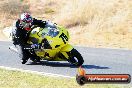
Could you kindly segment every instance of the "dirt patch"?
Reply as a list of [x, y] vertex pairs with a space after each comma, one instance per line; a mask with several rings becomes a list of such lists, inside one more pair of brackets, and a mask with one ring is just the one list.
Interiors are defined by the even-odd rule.
[[[131, 12], [132, 8], [132, 1], [130, 0], [72, 0], [74, 1], [68, 0], [18, 0], [2, 0], [0, 7], [1, 14], [0, 17], [0, 28], [4, 28], [10, 26], [11, 26], [12, 22], [17, 19], [21, 12], [26, 11], [30, 12], [35, 18], [46, 20], [50, 20], [60, 25], [67, 27], [70, 33], [71, 38], [70, 41], [73, 45], [78, 45], [92, 47], [109, 48], [113, 48], [132, 49], [132, 21], [131, 22], [132, 16]], [[7, 41], [8, 39], [0, 32], [1, 33], [0, 38], [0, 40]]]

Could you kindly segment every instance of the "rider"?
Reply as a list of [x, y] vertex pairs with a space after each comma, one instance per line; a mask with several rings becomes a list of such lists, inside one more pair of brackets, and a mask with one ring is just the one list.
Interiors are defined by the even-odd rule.
[[15, 24], [15, 33], [13, 39], [13, 44], [15, 45], [19, 45], [20, 52], [22, 64], [25, 64], [30, 57], [31, 59], [31, 54], [30, 54], [28, 49], [37, 48], [40, 46], [37, 44], [31, 44], [33, 45], [27, 44], [27, 40], [29, 39], [29, 33], [31, 32], [32, 28], [34, 25], [40, 27], [45, 27], [46, 23], [46, 21], [38, 20], [34, 18], [32, 18], [32, 16], [28, 13], [25, 12], [21, 14], [20, 19], [17, 20]]

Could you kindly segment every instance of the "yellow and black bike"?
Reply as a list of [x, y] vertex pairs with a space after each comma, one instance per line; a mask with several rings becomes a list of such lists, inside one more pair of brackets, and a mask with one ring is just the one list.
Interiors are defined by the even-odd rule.
[[40, 60], [55, 61], [67, 61], [72, 64], [76, 66], [78, 66], [82, 65], [84, 61], [82, 56], [81, 55], [77, 50], [73, 48], [73, 46], [68, 43], [69, 38], [70, 36], [68, 31], [63, 27], [53, 23], [47, 23], [47, 24], [44, 28], [36, 27], [32, 28], [32, 32], [31, 30], [29, 37], [28, 44], [39, 44], [40, 46], [40, 48], [36, 49], [34, 49], [34, 51], [39, 58]]

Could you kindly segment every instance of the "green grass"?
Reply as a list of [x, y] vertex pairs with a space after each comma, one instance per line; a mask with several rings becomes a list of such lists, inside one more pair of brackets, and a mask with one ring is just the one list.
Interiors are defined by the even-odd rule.
[[75, 79], [74, 78], [72, 79], [67, 78], [51, 77], [44, 76], [36, 74], [29, 73], [16, 71], [12, 70], [10, 70], [0, 69], [0, 88], [132, 88], [128, 85], [124, 85], [114, 84], [86, 84], [83, 86], [81, 86], [77, 84]]

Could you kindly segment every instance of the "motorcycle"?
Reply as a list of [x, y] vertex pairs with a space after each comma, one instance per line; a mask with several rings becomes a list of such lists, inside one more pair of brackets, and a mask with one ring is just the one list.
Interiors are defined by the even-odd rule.
[[[29, 38], [27, 42], [29, 44], [39, 44], [40, 46], [39, 48], [35, 49], [34, 50], [34, 51], [38, 58], [37, 59], [43, 60], [52, 61], [67, 61], [72, 64], [76, 66], [80, 66], [82, 65], [84, 61], [82, 56], [81, 55], [72, 45], [68, 43], [70, 37], [69, 32], [66, 30], [67, 29], [54, 23], [48, 22], [44, 28], [38, 27], [33, 27], [31, 32], [30, 33]], [[32, 55], [32, 51], [31, 53], [29, 49], [29, 51]], [[30, 59], [33, 61], [35, 60]]]

